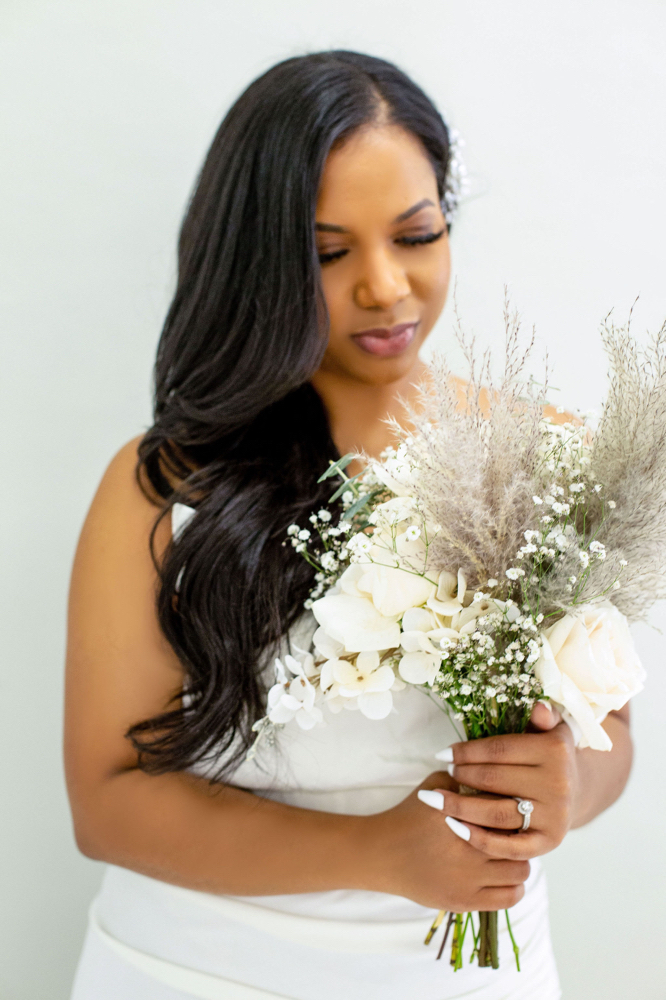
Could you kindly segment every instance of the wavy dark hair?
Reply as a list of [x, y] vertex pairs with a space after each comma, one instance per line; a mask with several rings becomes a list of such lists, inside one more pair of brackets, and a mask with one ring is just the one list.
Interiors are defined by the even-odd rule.
[[[131, 726], [127, 735], [139, 753], [140, 767], [152, 773], [183, 770], [199, 762], [225, 760], [213, 773], [220, 778], [240, 760], [252, 739], [251, 726], [265, 712], [260, 664], [298, 618], [313, 581], [310, 566], [284, 542], [286, 528], [328, 500], [332, 487], [316, 481], [331, 459], [339, 458], [323, 404], [309, 381], [319, 366], [327, 342], [327, 313], [321, 287], [314, 228], [317, 193], [327, 153], [360, 128], [380, 119], [400, 125], [420, 140], [430, 160], [443, 198], [449, 154], [449, 131], [433, 103], [402, 71], [384, 60], [348, 51], [331, 51], [283, 60], [251, 84], [232, 106], [216, 134], [197, 181], [179, 234], [177, 287], [160, 337], [154, 373], [154, 422], [139, 444], [136, 474], [144, 493], [162, 509], [149, 540], [159, 574], [157, 606], [159, 625], [183, 665], [187, 682], [164, 713]], [[197, 508], [178, 540], [169, 544], [160, 565], [155, 557], [155, 529], [177, 501]]]

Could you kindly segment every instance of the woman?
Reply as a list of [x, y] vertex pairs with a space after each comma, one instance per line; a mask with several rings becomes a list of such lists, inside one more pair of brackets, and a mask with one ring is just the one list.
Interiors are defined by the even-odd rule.
[[[391, 441], [386, 414], [405, 419], [400, 397], [410, 400], [424, 367], [417, 354], [445, 303], [450, 270], [447, 217], [452, 206], [449, 131], [431, 102], [401, 71], [381, 60], [343, 51], [286, 60], [255, 81], [228, 112], [205, 162], [180, 236], [178, 285], [157, 352], [154, 426], [118, 452], [104, 476], [82, 531], [72, 576], [67, 691], [66, 764], [77, 842], [85, 855], [109, 862], [77, 973], [73, 1000], [165, 1000], [192, 997], [384, 1000], [560, 996], [550, 945], [544, 879], [536, 859], [613, 802], [626, 782], [632, 753], [626, 710], [605, 721], [615, 747], [610, 754], [574, 749], [569, 729], [541, 704], [535, 708], [532, 733], [453, 745], [449, 772], [436, 771], [436, 754], [456, 739], [440, 711], [413, 688], [399, 693], [396, 713], [380, 723], [350, 711], [309, 732], [286, 730], [254, 757], [246, 759], [278, 649], [306, 649], [316, 624], [303, 607], [313, 580], [308, 565], [284, 542], [286, 527], [327, 502], [331, 487], [316, 481], [330, 459], [357, 448], [377, 456]], [[507, 909], [522, 947], [522, 973], [516, 972], [502, 933], [500, 971], [468, 966], [456, 973], [421, 942], [437, 910]], [[534, 801], [532, 828], [523, 834], [515, 796]], [[459, 781], [502, 797], [464, 798], [456, 793]]]

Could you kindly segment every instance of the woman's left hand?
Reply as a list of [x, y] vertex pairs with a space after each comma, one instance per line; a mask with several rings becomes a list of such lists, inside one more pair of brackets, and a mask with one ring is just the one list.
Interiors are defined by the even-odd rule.
[[[559, 845], [573, 824], [578, 780], [576, 752], [570, 727], [561, 721], [559, 713], [537, 703], [531, 717], [531, 732], [485, 738], [452, 745], [453, 763], [449, 770], [456, 782], [483, 792], [492, 793], [492, 797], [460, 794], [448, 789], [444, 790], [444, 814], [464, 824], [470, 834], [452, 824], [452, 829], [477, 849], [494, 858], [525, 860], [547, 853]], [[533, 807], [529, 829], [521, 833], [523, 821], [515, 796], [532, 801]]]

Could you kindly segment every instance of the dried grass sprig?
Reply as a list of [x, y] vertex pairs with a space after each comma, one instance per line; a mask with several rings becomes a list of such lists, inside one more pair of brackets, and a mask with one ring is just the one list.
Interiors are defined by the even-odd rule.
[[[547, 358], [541, 385], [526, 372], [534, 347], [534, 330], [526, 345], [521, 344], [520, 319], [505, 297], [503, 371], [495, 379], [490, 351], [477, 355], [474, 338], [465, 335], [456, 306], [454, 331], [466, 362], [470, 380], [462, 386], [441, 353], [432, 358], [429, 374], [419, 386], [416, 404], [403, 402], [412, 431], [408, 433], [394, 420], [389, 421], [404, 447], [404, 460], [418, 472], [411, 485], [429, 521], [440, 527], [430, 546], [431, 565], [462, 568], [471, 587], [484, 589], [489, 579], [506, 580], [506, 571], [516, 564], [516, 554], [524, 543], [525, 531], [541, 527], [533, 496], [549, 492], [556, 477], [543, 465], [544, 415], [548, 386]], [[609, 359], [609, 387], [598, 428], [592, 438], [585, 469], [578, 471], [588, 487], [584, 502], [573, 508], [572, 521], [582, 545], [599, 540], [605, 547], [605, 559], [593, 559], [578, 588], [570, 583], [582, 573], [577, 549], [563, 553], [531, 587], [541, 610], [550, 615], [572, 611], [582, 603], [609, 598], [630, 621], [644, 620], [653, 601], [666, 598], [666, 323], [644, 348], [631, 336], [631, 314], [626, 325], [617, 328], [607, 316], [602, 325], [602, 341]], [[525, 598], [531, 599], [530, 583], [522, 584]], [[595, 493], [594, 484], [602, 484], [603, 492]]]
[[599, 528], [598, 536], [609, 552], [615, 552], [627, 560], [628, 565], [621, 578], [621, 587], [613, 596], [613, 602], [629, 620], [644, 619], [653, 600], [666, 599], [666, 322], [643, 348], [631, 335], [631, 314], [626, 324], [618, 327], [607, 317], [602, 326], [603, 343], [609, 358], [609, 388], [598, 428], [594, 437], [590, 467], [592, 475], [604, 485], [607, 496], [613, 499], [616, 505]]
[[505, 344], [503, 370], [498, 380], [493, 377], [490, 351], [485, 351], [480, 360], [476, 356], [474, 339], [465, 334], [456, 308], [455, 334], [466, 360], [470, 379], [462, 391], [444, 356], [436, 355], [431, 363], [431, 375], [420, 384], [416, 406], [405, 405], [414, 433], [407, 434], [393, 421], [392, 426], [405, 445], [407, 461], [419, 470], [413, 490], [430, 520], [441, 528], [432, 542], [431, 558], [434, 565], [461, 567], [472, 587], [483, 587], [491, 577], [504, 579], [506, 569], [513, 565], [525, 530], [536, 523], [533, 495], [539, 457], [540, 427], [548, 380], [546, 371], [541, 388], [527, 375], [526, 368], [534, 346], [534, 332], [526, 347], [521, 347], [520, 319], [505, 297], [504, 316]]

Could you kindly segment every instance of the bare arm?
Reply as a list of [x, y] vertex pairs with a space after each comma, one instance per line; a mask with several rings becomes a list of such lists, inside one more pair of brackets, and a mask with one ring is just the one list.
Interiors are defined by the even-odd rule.
[[[430, 810], [424, 810], [413, 793], [395, 809], [370, 817], [335, 815], [278, 804], [229, 785], [213, 785], [182, 772], [150, 777], [138, 768], [137, 755], [124, 734], [133, 723], [161, 712], [182, 684], [182, 667], [159, 629], [154, 604], [157, 577], [148, 552], [148, 536], [159, 510], [144, 497], [133, 479], [137, 443], [132, 441], [119, 452], [103, 478], [83, 528], [73, 567], [70, 595], [67, 661], [65, 749], [66, 773], [77, 842], [84, 854], [192, 889], [243, 895], [289, 893], [344, 888], [373, 889], [403, 895], [434, 907], [500, 908], [512, 905], [522, 894], [528, 867], [523, 863], [462, 856], [463, 845]], [[166, 519], [159, 527], [156, 540], [158, 558], [170, 539], [170, 527]], [[431, 776], [430, 787], [443, 777]]]
[[[137, 768], [137, 755], [124, 734], [131, 724], [161, 711], [182, 682], [182, 668], [159, 629], [154, 608], [156, 575], [148, 550], [148, 535], [159, 510], [143, 497], [132, 477], [137, 450], [134, 442], [120, 452], [105, 475], [84, 526], [73, 568], [70, 597], [67, 666], [65, 760], [77, 840], [83, 852], [167, 881], [216, 892], [265, 893], [356, 885], [361, 876], [352, 863], [359, 853], [343, 850], [347, 839], [354, 836], [357, 819], [288, 808], [232, 787], [210, 783], [183, 772], [150, 777]], [[311, 845], [296, 864], [289, 862], [290, 845], [301, 838]], [[158, 528], [158, 555], [163, 552], [171, 534], [167, 518]], [[336, 869], [325, 862], [331, 856], [341, 858]]]
[[629, 703], [619, 711], [610, 713], [603, 724], [613, 743], [613, 749], [608, 752], [599, 752], [589, 748], [576, 750], [576, 791], [572, 813], [572, 829], [585, 825], [615, 802], [623, 791], [629, 778], [633, 757], [633, 744], [630, 731], [630, 707]]

